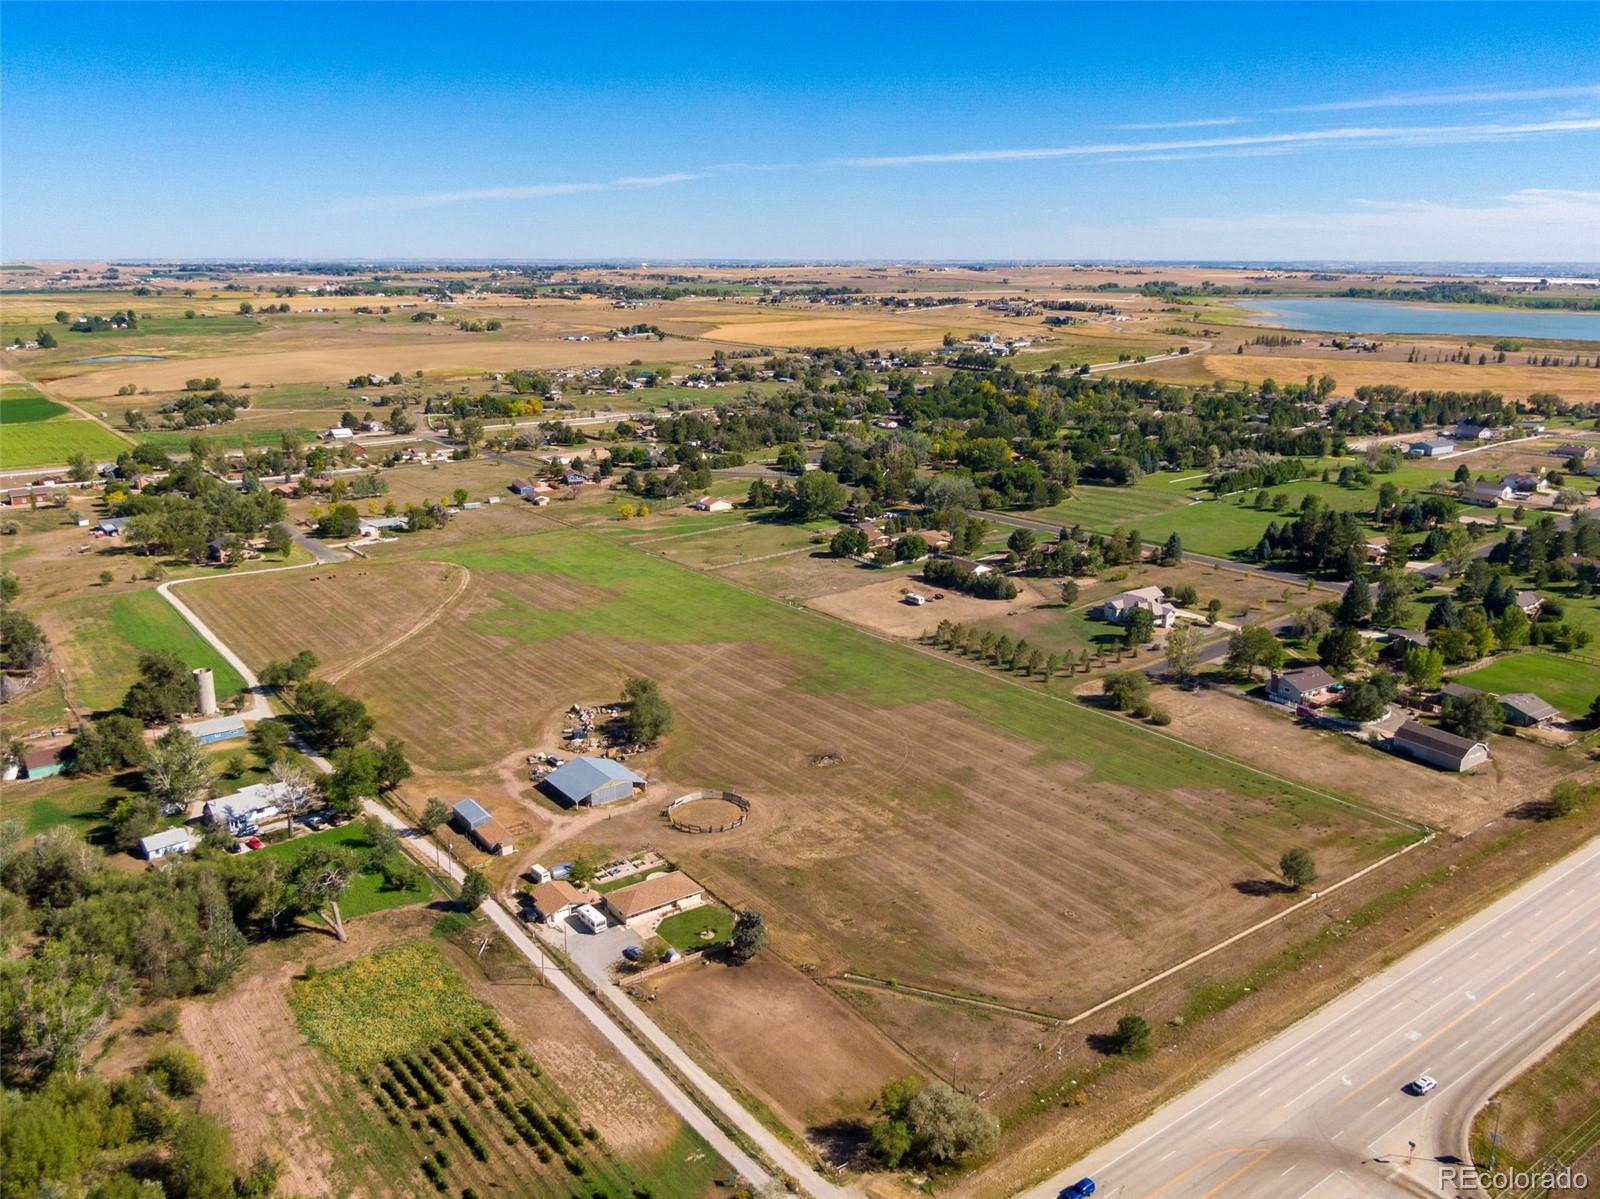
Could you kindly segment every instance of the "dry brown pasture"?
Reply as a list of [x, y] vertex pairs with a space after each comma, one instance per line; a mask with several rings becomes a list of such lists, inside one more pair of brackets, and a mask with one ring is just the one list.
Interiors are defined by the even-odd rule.
[[[1286, 797], [1292, 789], [1204, 758], [1129, 725], [911, 648], [894, 647], [618, 545], [613, 537], [563, 531], [490, 545], [449, 546], [441, 555], [472, 570], [472, 582], [448, 616], [342, 681], [370, 704], [382, 730], [405, 738], [420, 769], [435, 775], [482, 772], [538, 744], [550, 717], [579, 695], [612, 694], [627, 673], [655, 677], [674, 706], [675, 731], [638, 765], [663, 787], [608, 818], [606, 840], [625, 847], [655, 845], [674, 856], [726, 901], [767, 910], [785, 957], [827, 971], [849, 969], [1051, 1009], [1076, 1009], [1243, 924], [1257, 908], [1233, 884], [1267, 875], [1289, 844], [1312, 845], [1328, 878], [1374, 858], [1397, 829], [1333, 804]], [[308, 645], [335, 669], [382, 639], [382, 630], [401, 630], [438, 603], [446, 570], [421, 558], [301, 571], [190, 588], [189, 602], [254, 664]], [[670, 786], [736, 789], [757, 804], [745, 828], [710, 838], [671, 833], [656, 813]], [[559, 852], [564, 816], [552, 813], [553, 831], [539, 852]], [[813, 767], [817, 754], [839, 755], [838, 766]]]
[[651, 1014], [702, 1060], [721, 1067], [763, 1103], [777, 1110], [794, 1128], [813, 1129], [836, 1119], [859, 1116], [888, 1079], [917, 1072], [916, 1064], [845, 1003], [774, 955], [765, 955], [739, 968], [706, 959], [668, 972], [639, 983], [639, 992], [652, 996]]
[[1020, 1015], [924, 997], [900, 988], [889, 988], [833, 979], [826, 984], [833, 993], [878, 1028], [915, 1061], [926, 1076], [943, 1078], [957, 1088], [981, 1095], [991, 1085], [1021, 1076], [1043, 1056], [1040, 1046], [1057, 1039], [1054, 1027]]
[[[920, 574], [902, 575], [878, 580], [848, 590], [821, 595], [807, 601], [811, 608], [881, 634], [903, 638], [915, 638], [936, 627], [942, 619], [960, 623], [1021, 621], [1027, 613], [1055, 600], [1060, 592], [1054, 582], [1018, 579], [1018, 596], [1010, 601], [987, 600], [933, 587], [922, 580]], [[929, 602], [919, 606], [904, 602], [907, 593], [929, 597]]]

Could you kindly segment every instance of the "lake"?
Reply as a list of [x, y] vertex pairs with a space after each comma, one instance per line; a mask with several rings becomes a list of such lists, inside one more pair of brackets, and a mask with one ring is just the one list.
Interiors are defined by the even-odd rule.
[[1600, 341], [1600, 313], [1589, 313], [1426, 305], [1401, 302], [1330, 298], [1313, 298], [1293, 300], [1237, 300], [1237, 304], [1269, 319], [1272, 324], [1308, 331], [1378, 334], [1426, 334]]
[[76, 363], [119, 363], [126, 362], [159, 361], [163, 360], [161, 356], [147, 355], [112, 355], [108, 356], [89, 357], [72, 360]]

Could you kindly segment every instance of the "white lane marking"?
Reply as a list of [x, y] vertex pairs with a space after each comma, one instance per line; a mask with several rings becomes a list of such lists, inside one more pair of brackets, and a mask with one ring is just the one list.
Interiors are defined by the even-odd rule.
[[1163, 1162], [1169, 1158], [1172, 1157], [1176, 1150], [1170, 1150], [1157, 1159], [1157, 1162]]
[[1569, 970], [1563, 969], [1556, 975], [1556, 979], [1559, 979], [1565, 976]]
[[1336, 1170], [1329, 1173], [1308, 1189], [1300, 1193], [1300, 1199], [1304, 1199], [1304, 1196], [1310, 1195], [1321, 1188], [1324, 1183], [1337, 1176], [1342, 1176], [1342, 1171]]
[[1271, 1093], [1273, 1088], [1272, 1086], [1268, 1086], [1258, 1093], [1260, 1097], [1264, 1097]]
[[1481, 951], [1474, 951], [1466, 960], [1470, 961], [1475, 959], [1480, 956]]
[[1292, 1165], [1279, 1174], [1280, 1178], [1284, 1177], [1295, 1170], [1297, 1166]]
[[[1522, 908], [1529, 899], [1492, 914], [1483, 913], [1448, 933], [1433, 945], [1433, 952], [1401, 975], [1373, 989], [1372, 994], [1357, 998], [1354, 993], [1346, 997], [1351, 1006], [1347, 1012], [1331, 1011], [1324, 1014], [1321, 1023], [1195, 1108], [1176, 1117], [1147, 1135], [1100, 1167], [1108, 1170], [1153, 1140], [1164, 1135], [1235, 1089], [1313, 1040], [1336, 1032], [1339, 1021], [1379, 1001], [1395, 988], [1408, 985], [1412, 978], [1454, 951], [1458, 943], [1489, 935], [1489, 931], [1502, 920], [1522, 914]], [[1551, 889], [1575, 873], [1588, 873], [1600, 859], [1600, 845], [1593, 852], [1584, 854], [1549, 882]], [[1345, 1075], [1343, 1085], [1352, 1086], [1353, 1082]], [[1207, 1126], [1207, 1130], [1221, 1123], [1220, 1119]]]
[[1504, 1019], [1503, 1015], [1496, 1016], [1491, 1022], [1489, 1026], [1492, 1027], [1500, 1022]]
[[1464, 1040], [1456, 1046], [1454, 1052], [1457, 1052], [1465, 1048], [1471, 1042], [1471, 1038]]
[[1213, 1129], [1223, 1122], [1221, 1118], [1206, 1126], [1207, 1131]]

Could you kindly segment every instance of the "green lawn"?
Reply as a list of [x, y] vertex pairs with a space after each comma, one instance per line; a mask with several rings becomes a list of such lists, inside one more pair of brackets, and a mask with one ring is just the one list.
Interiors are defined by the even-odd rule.
[[1451, 680], [1496, 693], [1530, 692], [1539, 696], [1570, 717], [1584, 716], [1600, 691], [1600, 667], [1568, 656], [1535, 651], [1501, 656], [1483, 668], [1455, 677]]
[[[81, 452], [96, 460], [113, 460], [129, 445], [95, 422], [84, 418], [59, 417], [44, 420], [36, 416], [26, 423], [14, 424], [7, 421], [0, 436], [0, 469], [24, 469], [33, 467], [64, 465], [71, 455]], [[43, 404], [53, 403], [40, 397]]]
[[213, 670], [218, 698], [230, 696], [244, 689], [244, 679], [210, 644], [203, 640], [165, 599], [153, 589], [120, 595], [111, 601], [107, 613], [107, 620], [111, 630], [137, 651], [172, 651], [192, 668], [206, 666]]
[[[432, 881], [425, 881], [421, 887], [408, 890], [386, 890], [382, 876], [375, 872], [363, 872], [358, 874], [340, 904], [341, 913], [347, 919], [374, 912], [430, 900], [436, 895]], [[371, 848], [358, 821], [346, 825], [271, 843], [262, 852], [286, 862], [292, 862], [314, 845], [344, 847], [360, 853]]]
[[[726, 941], [732, 933], [733, 916], [726, 908], [708, 905], [671, 915], [663, 920], [656, 930], [657, 936], [679, 950], [687, 952], [703, 949]], [[702, 936], [709, 931], [712, 936]]]

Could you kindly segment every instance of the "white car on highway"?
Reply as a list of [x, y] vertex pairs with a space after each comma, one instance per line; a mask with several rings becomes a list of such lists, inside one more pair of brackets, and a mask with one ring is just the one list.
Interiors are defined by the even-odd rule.
[[1410, 1083], [1408, 1087], [1412, 1094], [1419, 1096], [1426, 1095], [1435, 1089], [1438, 1084], [1436, 1079], [1430, 1075], [1425, 1074], [1420, 1076]]

